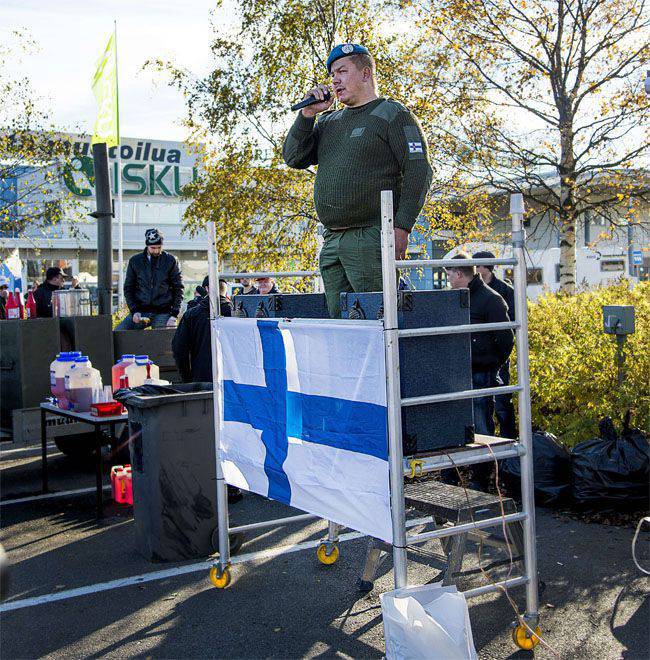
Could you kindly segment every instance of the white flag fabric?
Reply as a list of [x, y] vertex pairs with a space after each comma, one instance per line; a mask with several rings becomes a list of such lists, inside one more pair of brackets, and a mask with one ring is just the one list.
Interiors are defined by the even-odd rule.
[[214, 321], [219, 343], [219, 383], [222, 406], [220, 458], [227, 483], [265, 496], [388, 542], [392, 541], [389, 486], [385, 363], [382, 325], [378, 322], [346, 323], [221, 317]]

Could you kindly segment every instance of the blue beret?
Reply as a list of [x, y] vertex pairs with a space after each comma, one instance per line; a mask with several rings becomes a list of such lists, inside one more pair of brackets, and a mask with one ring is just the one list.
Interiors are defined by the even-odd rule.
[[333, 48], [327, 60], [327, 69], [328, 73], [331, 73], [331, 66], [336, 60], [355, 54], [370, 54], [367, 48], [358, 44], [347, 43], [345, 44], [340, 44]]

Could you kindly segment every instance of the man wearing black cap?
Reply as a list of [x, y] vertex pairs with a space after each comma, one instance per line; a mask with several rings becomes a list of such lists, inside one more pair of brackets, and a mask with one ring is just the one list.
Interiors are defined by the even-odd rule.
[[[320, 264], [330, 315], [335, 318], [340, 317], [339, 300], [340, 292], [382, 291], [381, 248], [381, 190], [393, 190], [396, 258], [404, 258], [410, 232], [422, 208], [431, 182], [432, 172], [427, 153], [427, 145], [418, 122], [406, 107], [395, 101], [378, 96], [375, 78], [375, 62], [365, 46], [347, 43], [336, 46], [327, 59], [327, 71], [331, 76], [334, 93], [327, 99], [330, 90], [325, 84], [308, 91], [319, 101], [300, 111], [286, 138], [283, 149], [284, 160], [291, 168], [304, 169], [318, 164], [314, 189], [316, 211], [325, 228]], [[336, 97], [346, 107], [327, 113]]]
[[[512, 394], [502, 394], [495, 396], [495, 413], [499, 424], [500, 432], [503, 437], [513, 439], [518, 438], [514, 408], [512, 400]], [[498, 293], [507, 303], [509, 319], [515, 322], [514, 288], [495, 274], [493, 265], [476, 267], [477, 272], [485, 284]], [[505, 386], [510, 384], [510, 362], [509, 358], [501, 367], [498, 373], [500, 379]], [[473, 258], [486, 258], [495, 259], [495, 254], [489, 251], [479, 251], [474, 254]]]
[[[65, 276], [64, 271], [59, 267], [49, 267], [46, 272], [45, 280], [36, 290], [33, 295], [36, 305], [37, 317], [42, 318], [53, 317], [52, 302], [52, 293], [63, 288]], [[77, 280], [73, 277], [72, 282], [72, 288], [77, 288], [78, 284]]]
[[163, 237], [156, 227], [145, 231], [145, 240], [146, 246], [143, 252], [137, 254], [129, 259], [124, 285], [124, 294], [130, 312], [116, 328], [116, 330], [125, 330], [144, 329], [148, 318], [153, 328], [175, 327], [183, 295], [184, 288], [177, 258], [162, 249]]
[[[212, 382], [211, 342], [210, 337], [210, 314], [209, 279], [206, 275], [201, 286], [206, 290], [206, 295], [192, 308], [185, 312], [178, 326], [172, 342], [173, 355], [183, 382]], [[221, 316], [232, 316], [232, 305], [227, 296], [227, 281], [219, 279], [219, 286], [220, 312]]]

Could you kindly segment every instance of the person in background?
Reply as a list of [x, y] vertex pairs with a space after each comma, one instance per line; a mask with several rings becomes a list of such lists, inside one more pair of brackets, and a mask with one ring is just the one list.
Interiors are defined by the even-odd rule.
[[[37, 311], [38, 318], [48, 318], [53, 316], [52, 303], [52, 293], [63, 288], [65, 277], [63, 270], [59, 267], [49, 267], [46, 272], [45, 280], [33, 293]], [[78, 280], [73, 277], [71, 281], [71, 288], [79, 288]]]
[[184, 287], [178, 261], [174, 256], [163, 250], [163, 236], [156, 227], [145, 231], [145, 250], [131, 257], [128, 264], [124, 285], [124, 295], [130, 312], [114, 330], [142, 330], [147, 326], [142, 318], [150, 318], [153, 328], [175, 327], [183, 296]]
[[[495, 396], [495, 412], [499, 427], [501, 436], [510, 439], [516, 439], [518, 435], [512, 394], [503, 394]], [[495, 274], [493, 265], [476, 267], [477, 272], [485, 284], [498, 293], [507, 302], [509, 321], [515, 321], [514, 288]], [[504, 385], [510, 385], [510, 362], [509, 357], [499, 370], [498, 375]], [[474, 254], [472, 258], [487, 258], [494, 259], [495, 255], [489, 251], [479, 251]]]
[[269, 277], [264, 277], [262, 278], [257, 278], [257, 286], [259, 294], [265, 295], [280, 293], [276, 286], [274, 279]]
[[[212, 383], [212, 357], [210, 327], [209, 277], [205, 276], [202, 285], [207, 294], [196, 305], [182, 316], [172, 341], [172, 350], [176, 364], [182, 379], [184, 383], [195, 382]], [[220, 314], [227, 317], [232, 316], [232, 305], [227, 296], [227, 284], [225, 280], [219, 279], [219, 292]], [[228, 485], [228, 499], [230, 504], [243, 498], [241, 490]]]
[[8, 290], [9, 281], [6, 277], [2, 276], [0, 279], [0, 319], [6, 319], [6, 303], [8, 296], [9, 291]]
[[191, 309], [200, 303], [201, 299], [207, 295], [206, 289], [202, 285], [196, 286], [193, 299], [189, 300], [186, 307], [186, 311]]
[[[462, 266], [462, 260], [470, 258], [467, 254], [461, 252], [452, 258], [460, 261], [459, 267], [445, 268], [450, 286], [454, 289], [468, 288], [470, 295], [470, 324], [508, 322], [507, 306], [503, 298], [485, 284], [473, 266]], [[509, 357], [514, 343], [512, 330], [502, 330], [471, 334], [472, 381], [474, 389], [488, 388], [502, 385], [498, 375], [499, 370]], [[477, 434], [493, 436], [495, 431], [494, 422], [494, 396], [485, 396], [473, 399], [475, 430]], [[491, 464], [479, 464], [472, 467], [472, 487], [479, 489], [486, 486], [491, 470]]]
[[[184, 314], [178, 326], [172, 342], [172, 350], [174, 358], [183, 382], [212, 382], [212, 365], [211, 358], [209, 279], [206, 275], [201, 286], [207, 293], [196, 305]], [[219, 280], [220, 296], [220, 314], [227, 317], [232, 316], [232, 305], [227, 297], [227, 283], [223, 280]]]
[[258, 289], [252, 284], [251, 278], [242, 278], [238, 281], [241, 285], [241, 295], [254, 295], [259, 293]]
[[5, 277], [0, 277], [0, 319], [7, 319], [6, 305], [7, 307], [7, 299], [9, 296], [9, 280]]

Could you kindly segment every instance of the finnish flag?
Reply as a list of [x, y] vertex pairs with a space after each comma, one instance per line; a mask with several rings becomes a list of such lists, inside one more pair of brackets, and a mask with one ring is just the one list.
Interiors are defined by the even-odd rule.
[[222, 407], [220, 460], [227, 483], [265, 496], [388, 542], [392, 541], [390, 503], [384, 347], [381, 322], [344, 323], [231, 318], [220, 317], [215, 322], [219, 345], [219, 383]]

